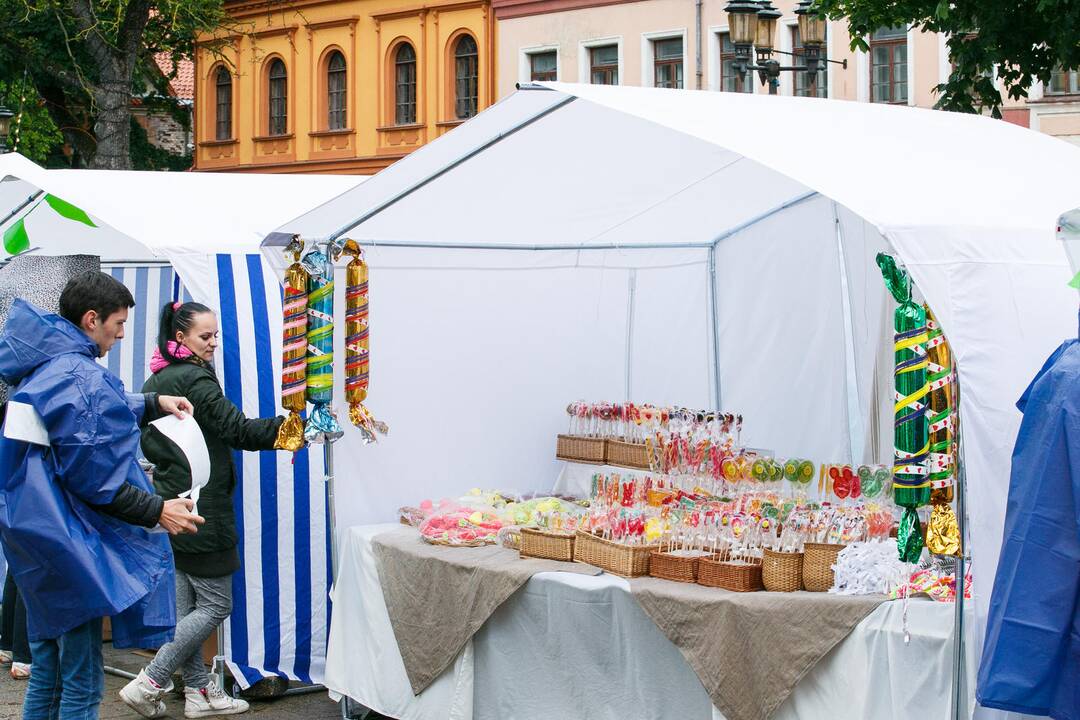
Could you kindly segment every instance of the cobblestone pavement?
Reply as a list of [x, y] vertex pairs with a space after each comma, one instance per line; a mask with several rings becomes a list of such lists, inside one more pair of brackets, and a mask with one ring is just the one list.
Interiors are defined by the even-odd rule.
[[[251, 702], [251, 711], [243, 716], [256, 720], [340, 720], [341, 716], [338, 704], [331, 701], [325, 691]], [[16, 681], [11, 679], [5, 666], [0, 673], [0, 720], [18, 720], [21, 716], [22, 701], [26, 685], [25, 681]], [[100, 710], [100, 720], [142, 720], [118, 699], [117, 693], [127, 680], [107, 674], [105, 694]], [[105, 649], [105, 665], [136, 673], [145, 664], [147, 659], [128, 651], [113, 650], [107, 643]], [[171, 694], [166, 700], [168, 707], [167, 717], [173, 720], [183, 720], [183, 698], [181, 694]], [[373, 713], [367, 716], [366, 720], [390, 720]]]

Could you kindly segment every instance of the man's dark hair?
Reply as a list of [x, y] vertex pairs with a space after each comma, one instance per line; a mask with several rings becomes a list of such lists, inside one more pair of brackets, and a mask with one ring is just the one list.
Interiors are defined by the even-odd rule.
[[103, 321], [122, 308], [131, 308], [136, 304], [129, 289], [109, 274], [91, 270], [76, 275], [65, 286], [61, 294], [59, 302], [60, 315], [77, 326], [81, 326], [81, 321], [86, 312], [94, 309]]

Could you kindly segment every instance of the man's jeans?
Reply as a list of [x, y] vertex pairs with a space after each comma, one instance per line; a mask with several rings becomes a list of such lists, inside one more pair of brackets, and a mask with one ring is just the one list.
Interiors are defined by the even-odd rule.
[[104, 678], [102, 648], [102, 621], [98, 618], [65, 633], [55, 640], [31, 641], [32, 671], [24, 701], [23, 720], [97, 720], [104, 689]]

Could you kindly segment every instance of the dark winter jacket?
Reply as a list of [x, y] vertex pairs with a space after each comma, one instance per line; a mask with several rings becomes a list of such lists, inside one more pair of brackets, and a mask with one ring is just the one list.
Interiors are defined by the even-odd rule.
[[[177, 568], [191, 575], [202, 577], [218, 577], [230, 574], [239, 568], [238, 539], [233, 500], [236, 479], [232, 450], [272, 450], [276, 435], [283, 418], [249, 419], [225, 396], [212, 368], [193, 361], [172, 363], [153, 375], [144, 384], [144, 392], [186, 397], [194, 406], [194, 417], [203, 433], [209, 455], [211, 470], [208, 484], [201, 491], [196, 511], [206, 520], [196, 534], [171, 537]], [[166, 499], [170, 499], [191, 488], [190, 468], [178, 447], [151, 426], [142, 433], [142, 446], [146, 459], [155, 464], [154, 479], [156, 492]]]

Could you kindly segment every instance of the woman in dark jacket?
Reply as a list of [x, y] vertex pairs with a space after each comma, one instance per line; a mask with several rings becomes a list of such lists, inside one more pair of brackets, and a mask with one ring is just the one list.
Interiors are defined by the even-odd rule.
[[[240, 713], [249, 709], [245, 701], [231, 698], [213, 684], [202, 661], [201, 646], [232, 611], [232, 575], [240, 566], [233, 494], [236, 482], [232, 450], [272, 450], [282, 418], [248, 419], [224, 394], [211, 364], [218, 344], [217, 316], [204, 305], [192, 302], [167, 305], [162, 312], [157, 349], [151, 361], [152, 374], [142, 391], [187, 397], [194, 407], [194, 417], [202, 431], [209, 454], [211, 470], [208, 484], [199, 491], [198, 511], [206, 520], [196, 535], [172, 537], [176, 568], [177, 624], [174, 640], [160, 649], [152, 662], [119, 693], [124, 702], [148, 719], [165, 712], [163, 697], [172, 687], [170, 679], [174, 671], [182, 668], [185, 687], [185, 716], [191, 718]], [[152, 427], [143, 431], [142, 448], [148, 460], [155, 464], [154, 480], [156, 492], [168, 500], [192, 488], [192, 479], [187, 461], [177, 446]]]

